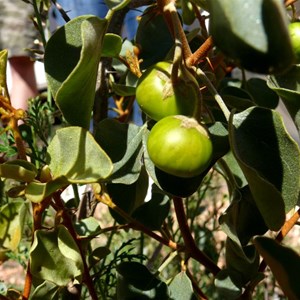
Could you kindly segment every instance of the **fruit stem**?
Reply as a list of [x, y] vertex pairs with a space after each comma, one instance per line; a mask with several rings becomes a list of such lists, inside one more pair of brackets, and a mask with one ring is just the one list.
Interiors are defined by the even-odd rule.
[[184, 60], [185, 60], [191, 56], [192, 54], [189, 44], [177, 13], [175, 2], [174, 0], [157, 0], [157, 4], [159, 8], [163, 14], [169, 26], [171, 33], [176, 41], [180, 41], [182, 49]]
[[204, 83], [218, 104], [224, 115], [227, 122], [229, 121], [230, 116], [230, 112], [227, 107], [222, 98], [217, 91], [211, 82], [203, 71], [199, 68], [196, 69], [197, 74], [199, 77]]
[[184, 208], [183, 199], [179, 197], [174, 197], [173, 200], [176, 215], [180, 230], [186, 247], [186, 251], [188, 255], [205, 266], [207, 269], [211, 271], [213, 275], [217, 275], [219, 273], [220, 269], [209, 257], [198, 248], [190, 231], [190, 229], [188, 225], [186, 214]]

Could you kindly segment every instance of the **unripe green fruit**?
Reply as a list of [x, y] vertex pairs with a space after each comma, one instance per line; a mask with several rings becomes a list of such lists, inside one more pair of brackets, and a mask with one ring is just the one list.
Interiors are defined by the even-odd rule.
[[292, 45], [296, 58], [296, 63], [300, 63], [300, 22], [294, 22], [289, 24], [289, 31], [291, 39]]
[[194, 77], [187, 72], [183, 75], [181, 71], [179, 71], [178, 80], [174, 84], [171, 79], [172, 63], [168, 62], [159, 62], [145, 71], [139, 80], [136, 91], [136, 98], [141, 110], [153, 120], [157, 121], [167, 116], [174, 115], [184, 115], [192, 117], [196, 114], [198, 102], [198, 85]]
[[195, 120], [195, 119], [180, 115], [165, 117], [155, 124], [151, 130], [148, 139], [147, 146], [149, 157], [157, 168], [169, 174], [180, 177], [187, 178], [194, 177], [201, 174], [205, 170], [207, 169], [212, 158], [213, 150], [212, 142], [206, 129]]

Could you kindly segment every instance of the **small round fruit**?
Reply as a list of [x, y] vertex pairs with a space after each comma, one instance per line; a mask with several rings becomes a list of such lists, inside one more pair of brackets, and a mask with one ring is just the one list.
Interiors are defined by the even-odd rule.
[[178, 80], [176, 83], [172, 83], [171, 79], [172, 63], [168, 62], [159, 62], [145, 71], [138, 81], [136, 92], [136, 98], [141, 110], [153, 120], [157, 121], [167, 116], [174, 115], [179, 115], [194, 116], [197, 110], [198, 100], [198, 86], [196, 80], [192, 75], [188, 76], [188, 73], [183, 76], [182, 72], [179, 72]]
[[151, 130], [147, 142], [147, 146], [149, 157], [157, 168], [165, 172], [175, 176], [186, 178], [194, 177], [201, 174], [209, 165], [212, 158], [213, 150], [212, 142], [206, 129], [195, 120], [195, 119], [180, 115], [165, 117], [156, 123]]
[[289, 31], [291, 39], [292, 45], [296, 58], [296, 62], [299, 63], [300, 63], [300, 22], [294, 22], [289, 24]]

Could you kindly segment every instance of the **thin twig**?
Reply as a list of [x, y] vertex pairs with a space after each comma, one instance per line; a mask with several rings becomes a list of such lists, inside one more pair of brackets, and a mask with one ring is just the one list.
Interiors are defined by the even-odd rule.
[[198, 65], [201, 60], [207, 56], [208, 52], [212, 49], [213, 45], [213, 43], [212, 36], [209, 36], [201, 46], [189, 57], [186, 61], [187, 66], [194, 66]]
[[192, 235], [189, 228], [186, 215], [185, 212], [183, 203], [183, 199], [178, 197], [174, 197], [173, 200], [176, 215], [180, 230], [185, 243], [186, 249], [187, 254], [199, 262], [209, 270], [213, 275], [217, 275], [219, 273], [220, 269], [209, 257], [198, 248]]
[[207, 88], [210, 93], [211, 93], [215, 100], [218, 104], [223, 113], [226, 120], [227, 121], [229, 121], [230, 117], [230, 112], [222, 98], [204, 72], [199, 68], [196, 69], [197, 74], [199, 77], [203, 82]]
[[77, 245], [79, 250], [83, 265], [83, 280], [87, 287], [90, 294], [92, 300], [98, 300], [98, 297], [92, 280], [91, 276], [89, 272], [89, 268], [86, 262], [85, 255], [84, 250], [83, 252], [82, 246], [79, 239], [77, 238], [77, 234], [74, 228], [72, 220], [70, 218], [69, 214], [66, 212], [63, 201], [62, 201], [60, 196], [60, 192], [57, 192], [53, 194], [53, 198], [57, 206], [62, 212], [63, 223], [69, 231], [70, 233]]
[[169, 247], [174, 250], [179, 250], [180, 247], [174, 241], [170, 240], [168, 240], [157, 234], [149, 229], [141, 223], [133, 218], [123, 210], [116, 205], [110, 198], [108, 194], [102, 194], [104, 195], [96, 194], [95, 192], [95, 198], [102, 203], [103, 203], [116, 212], [122, 217], [129, 222], [128, 226], [133, 229], [141, 231], [161, 243]]

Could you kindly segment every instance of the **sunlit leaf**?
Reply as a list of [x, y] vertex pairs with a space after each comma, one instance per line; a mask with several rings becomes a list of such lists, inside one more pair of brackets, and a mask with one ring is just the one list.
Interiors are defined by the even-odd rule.
[[130, 1], [131, 0], [105, 0], [106, 5], [111, 9], [115, 11], [119, 10], [125, 7]]
[[49, 145], [48, 150], [50, 161], [49, 166], [54, 180], [55, 179], [62, 177], [66, 178], [69, 183], [90, 183], [99, 181], [101, 179], [105, 179], [111, 174], [113, 166], [111, 160], [87, 130], [79, 127], [66, 127], [56, 131], [56, 134]]
[[101, 57], [118, 57], [119, 54], [122, 48], [122, 38], [119, 36], [115, 34], [110, 33], [106, 33], [104, 37], [102, 51], [101, 55], [103, 56]]
[[26, 198], [32, 202], [37, 203], [41, 202], [42, 201], [53, 193], [59, 189], [68, 185], [68, 181], [65, 177], [61, 177], [54, 180], [52, 180], [46, 183], [42, 183], [37, 181], [31, 182], [25, 187], [25, 194]]
[[2, 206], [0, 210], [0, 247], [2, 247], [15, 251], [19, 245], [21, 240], [23, 231], [27, 207], [26, 203], [22, 200], [16, 200], [16, 201], [8, 203]]
[[104, 36], [107, 28], [107, 21], [99, 19], [95, 16], [88, 15], [75, 18], [61, 27], [52, 35], [47, 44], [45, 51], [45, 69], [49, 86], [54, 98], [64, 117], [71, 125], [75, 125], [83, 127], [87, 129], [89, 128], [95, 93], [96, 81]]
[[43, 282], [43, 283], [36, 287], [31, 297], [35, 300], [42, 300], [46, 299], [53, 300], [57, 300], [59, 295], [59, 286], [56, 285], [56, 284], [46, 281]]
[[192, 299], [193, 293], [193, 289], [191, 281], [188, 277], [185, 272], [182, 271], [176, 275], [169, 286], [170, 293], [171, 295], [171, 299], [176, 300], [188, 299]]
[[83, 265], [78, 247], [69, 232], [64, 226], [60, 225], [54, 231], [37, 230], [34, 235], [34, 239], [30, 253], [30, 257], [31, 273], [35, 276], [41, 279], [47, 280], [54, 283], [59, 286], [66, 286], [69, 282], [78, 281], [80, 283], [83, 271]]
[[87, 237], [91, 235], [95, 235], [100, 233], [101, 230], [99, 222], [93, 217], [90, 217], [83, 219], [75, 223], [75, 227], [77, 234], [81, 236], [82, 237]]
[[34, 180], [34, 179], [37, 175], [37, 170], [33, 164], [24, 160], [14, 160], [6, 162], [0, 165], [0, 176], [6, 178], [14, 179], [18, 181], [25, 182], [30, 182]]

